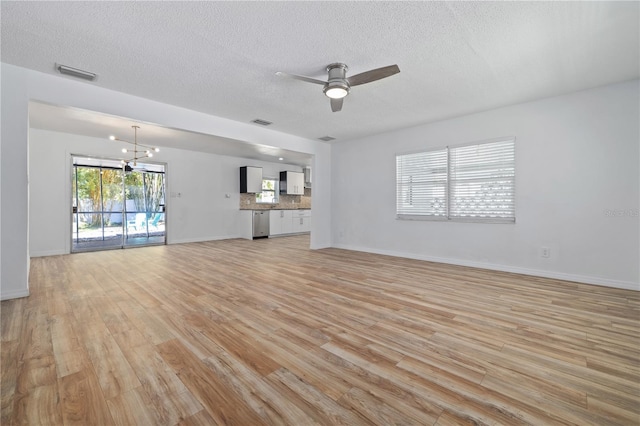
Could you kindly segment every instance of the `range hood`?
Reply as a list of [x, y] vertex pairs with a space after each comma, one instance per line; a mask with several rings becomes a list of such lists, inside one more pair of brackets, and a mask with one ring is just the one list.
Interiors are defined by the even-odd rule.
[[311, 188], [312, 180], [312, 171], [310, 167], [306, 167], [303, 169], [304, 175], [304, 187], [307, 188]]

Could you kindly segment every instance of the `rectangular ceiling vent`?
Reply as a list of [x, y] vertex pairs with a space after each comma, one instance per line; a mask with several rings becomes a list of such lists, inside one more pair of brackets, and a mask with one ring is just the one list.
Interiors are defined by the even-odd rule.
[[251, 122], [253, 123], [264, 126], [268, 126], [274, 123], [264, 120], [260, 119], [256, 119]]
[[336, 139], [336, 138], [329, 136], [323, 136], [325, 137], [321, 137], [317, 139], [327, 142], [331, 141]]
[[87, 80], [92, 81], [97, 77], [97, 74], [68, 66], [60, 64], [56, 64], [56, 68], [59, 73]]

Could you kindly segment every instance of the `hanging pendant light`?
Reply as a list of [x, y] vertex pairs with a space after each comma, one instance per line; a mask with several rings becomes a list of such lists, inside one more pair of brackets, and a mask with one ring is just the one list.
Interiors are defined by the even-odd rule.
[[159, 152], [159, 148], [155, 147], [151, 147], [146, 145], [140, 144], [137, 141], [137, 131], [140, 127], [136, 125], [131, 126], [134, 130], [134, 142], [127, 141], [119, 138], [113, 135], [109, 137], [110, 140], [124, 142], [133, 145], [133, 150], [128, 149], [124, 148], [122, 150], [123, 153], [133, 153], [133, 158], [126, 160], [122, 160], [123, 167], [125, 172], [133, 171], [133, 167], [128, 163], [132, 162], [134, 167], [137, 166], [137, 161], [144, 158], [148, 158], [152, 157], [154, 152]]

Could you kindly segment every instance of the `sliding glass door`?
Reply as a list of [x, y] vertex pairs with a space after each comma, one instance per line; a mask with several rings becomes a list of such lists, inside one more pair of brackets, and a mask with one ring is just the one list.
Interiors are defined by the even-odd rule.
[[155, 243], [164, 243], [165, 235], [164, 190], [164, 172], [141, 171], [135, 170], [130, 172], [126, 172], [124, 180], [126, 200], [125, 207], [126, 220], [124, 245], [135, 245]]
[[139, 164], [133, 171], [125, 172], [119, 165], [119, 161], [78, 157], [73, 157], [72, 202], [72, 252], [109, 249], [145, 245], [165, 243], [165, 213], [164, 209], [165, 177], [163, 165]]

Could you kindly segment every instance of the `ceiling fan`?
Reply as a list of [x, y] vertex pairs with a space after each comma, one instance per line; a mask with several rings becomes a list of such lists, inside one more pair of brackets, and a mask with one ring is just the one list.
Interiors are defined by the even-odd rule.
[[400, 72], [398, 65], [387, 66], [367, 71], [347, 78], [346, 73], [348, 69], [347, 65], [343, 63], [332, 63], [325, 68], [328, 73], [328, 81], [324, 81], [313, 78], [281, 72], [277, 72], [276, 75], [287, 77], [311, 83], [323, 85], [323, 93], [330, 98], [332, 111], [335, 112], [341, 111], [343, 103], [343, 98], [349, 94], [351, 87], [379, 80], [393, 75]]

